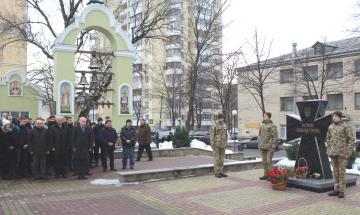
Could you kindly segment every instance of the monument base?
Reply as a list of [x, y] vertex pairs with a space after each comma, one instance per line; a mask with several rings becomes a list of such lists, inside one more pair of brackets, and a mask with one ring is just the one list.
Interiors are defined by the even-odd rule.
[[[301, 189], [319, 193], [325, 192], [333, 190], [334, 184], [334, 180], [332, 179], [305, 179], [289, 178], [287, 184], [288, 187], [293, 187]], [[357, 177], [358, 176], [348, 175], [346, 177], [346, 186], [352, 186], [356, 185]]]

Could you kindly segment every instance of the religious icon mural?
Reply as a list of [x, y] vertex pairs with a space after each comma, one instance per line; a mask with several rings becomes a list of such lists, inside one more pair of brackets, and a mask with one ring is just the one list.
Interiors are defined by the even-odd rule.
[[122, 86], [120, 89], [120, 114], [130, 114], [130, 88], [127, 86]]
[[72, 99], [73, 101], [72, 87], [69, 82], [64, 82], [60, 84], [59, 98], [60, 97], [58, 101], [60, 102], [60, 114], [71, 114], [72, 112], [72, 106], [73, 104]]
[[9, 95], [12, 96], [22, 96], [23, 92], [22, 85], [19, 81], [15, 80], [13, 81], [11, 81], [9, 85]]

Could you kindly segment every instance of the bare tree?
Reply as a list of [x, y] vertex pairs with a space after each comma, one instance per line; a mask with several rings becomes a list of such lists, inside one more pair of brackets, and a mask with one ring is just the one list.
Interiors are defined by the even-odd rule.
[[206, 53], [217, 45], [222, 34], [222, 27], [221, 18], [228, 6], [228, 0], [225, 0], [221, 2], [217, 0], [194, 0], [189, 8], [190, 17], [189, 24], [190, 32], [186, 60], [189, 66], [187, 73], [187, 87], [188, 111], [185, 126], [187, 130], [189, 130], [194, 127], [195, 118], [196, 90], [198, 86], [198, 82], [201, 72], [206, 70], [201, 68], [208, 67], [207, 63], [212, 56]]
[[231, 97], [233, 90], [237, 88], [238, 70], [241, 64], [240, 58], [242, 54], [238, 51], [233, 53], [228, 54], [223, 64], [223, 72], [212, 72], [211, 75], [213, 88], [215, 89], [216, 94], [212, 97], [216, 103], [220, 104], [226, 120], [227, 122], [231, 122], [231, 109], [233, 105], [235, 99]]
[[[310, 50], [305, 50], [305, 56], [302, 58], [297, 60], [295, 63], [296, 84], [299, 84], [297, 95], [298, 95], [313, 99], [322, 99], [325, 95], [333, 93], [339, 93], [347, 83], [350, 84], [353, 80], [346, 77], [350, 75], [355, 73], [351, 70], [347, 70], [343, 68], [343, 63], [335, 60], [331, 58], [331, 50], [335, 50], [337, 47], [322, 43], [318, 42], [312, 51], [316, 53], [311, 57], [317, 57], [318, 59], [316, 63], [311, 63], [311, 58], [308, 52]], [[296, 68], [301, 67], [298, 69]]]
[[[28, 9], [28, 13], [32, 16], [24, 17], [18, 17], [16, 11], [4, 10], [0, 11], [0, 24], [2, 27], [0, 34], [0, 49], [17, 42], [25, 42], [36, 47], [39, 52], [48, 60], [49, 64], [39, 65], [31, 71], [31, 79], [49, 95], [46, 99], [53, 99], [52, 93], [52, 89], [39, 80], [43, 79], [43, 73], [34, 71], [41, 71], [47, 68], [47, 76], [52, 77], [46, 80], [53, 80], [52, 66], [48, 66], [53, 64], [53, 55], [50, 49], [53, 42], [61, 31], [71, 24], [77, 14], [84, 6], [83, 0], [56, 0], [51, 3], [43, 0], [25, 0], [20, 6]], [[161, 35], [161, 30], [166, 28], [168, 17], [170, 13], [170, 4], [168, 0], [158, 1], [144, 0], [142, 1], [134, 1], [129, 7], [135, 16], [135, 24], [132, 30], [131, 39], [134, 44], [142, 39], [149, 39], [156, 38]], [[78, 52], [84, 43], [84, 36], [92, 29], [85, 29], [79, 36], [77, 42]], [[120, 3], [114, 12], [115, 17], [119, 15], [120, 10], [123, 9]], [[57, 28], [60, 19], [62, 21], [64, 28]], [[54, 106], [50, 106], [51, 113], [55, 112]], [[45, 102], [52, 105], [53, 100]], [[136, 12], [140, 8], [140, 15]]]
[[148, 77], [148, 71], [141, 65], [143, 64], [134, 64], [133, 77], [133, 106], [134, 113], [137, 119], [137, 126], [139, 122], [141, 117], [147, 113], [149, 109], [147, 108], [150, 108], [145, 105], [146, 101], [150, 95], [150, 93], [147, 89], [145, 93], [144, 85], [145, 87], [145, 81]]
[[172, 127], [176, 127], [176, 121], [181, 115], [182, 96], [183, 92], [183, 74], [166, 74], [166, 65], [165, 67], [160, 68], [160, 73], [155, 77], [153, 77], [154, 83], [153, 95], [157, 97], [162, 97], [165, 101], [165, 106], [170, 117]]
[[131, 33], [131, 42], [134, 44], [139, 41], [143, 39], [165, 39], [163, 31], [167, 29], [170, 24], [169, 18], [172, 12], [171, 7], [172, 1], [166, 0], [161, 0], [157, 1], [151, 0], [131, 0], [126, 3], [126, 1], [122, 1], [119, 3], [114, 11], [114, 15], [117, 20], [123, 21], [121, 16], [122, 12], [127, 11], [130, 15], [131, 29], [129, 29]]
[[238, 71], [239, 77], [239, 85], [246, 89], [251, 95], [255, 100], [262, 112], [262, 113], [266, 113], [265, 99], [264, 94], [268, 84], [270, 84], [273, 79], [273, 74], [278, 66], [269, 60], [270, 55], [271, 51], [272, 41], [269, 42], [264, 39], [263, 40], [259, 39], [257, 30], [255, 30], [254, 35], [253, 41], [247, 43], [250, 48], [250, 53], [254, 55], [255, 59], [256, 62], [252, 64], [249, 64], [248, 61], [249, 56], [242, 52], [244, 60], [247, 66], [244, 67]]
[[27, 12], [32, 15], [25, 17], [21, 17], [17, 15], [17, 11], [3, 9], [0, 13], [0, 24], [2, 28], [0, 35], [1, 40], [0, 45], [0, 49], [19, 42], [24, 42], [33, 46], [44, 56], [43, 58], [44, 64], [38, 65], [29, 71], [30, 80], [45, 92], [45, 104], [49, 105], [49, 110], [53, 115], [55, 111], [55, 107], [53, 104], [53, 90], [52, 86], [53, 76], [53, 55], [50, 50], [50, 46], [59, 34], [59, 29], [55, 29], [60, 19], [63, 23], [63, 27], [67, 27], [71, 22], [77, 13], [83, 6], [83, 0], [60, 0], [54, 1], [58, 10], [56, 11], [50, 11], [54, 3], [50, 4], [43, 0], [25, 0], [19, 3], [18, 2], [20, 8], [27, 8]]

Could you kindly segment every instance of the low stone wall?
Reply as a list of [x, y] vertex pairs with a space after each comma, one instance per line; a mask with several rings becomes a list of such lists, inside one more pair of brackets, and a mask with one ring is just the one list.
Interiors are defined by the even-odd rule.
[[[176, 157], [195, 156], [205, 156], [212, 157], [212, 151], [209, 151], [201, 149], [193, 148], [177, 148], [173, 149], [152, 150], [153, 158], [160, 157]], [[232, 160], [237, 160], [239, 161], [244, 160], [244, 153], [242, 152], [237, 152], [233, 153], [225, 154], [225, 159]], [[121, 152], [115, 152], [115, 159], [119, 159], [123, 157], [123, 153]], [[145, 151], [142, 155], [142, 158], [147, 158], [147, 155]], [[135, 151], [135, 156], [137, 155], [137, 151]]]
[[[155, 169], [135, 171], [122, 172], [118, 172], [121, 182], [123, 183], [140, 182], [156, 180], [166, 180], [180, 178], [184, 177], [199, 176], [213, 174], [213, 164], [207, 164], [209, 165], [204, 165], [183, 167], [169, 168]], [[243, 171], [253, 169], [258, 169], [263, 167], [261, 161], [255, 160], [251, 160], [247, 161], [235, 161], [228, 163], [224, 163], [224, 172], [232, 172]], [[281, 159], [279, 158], [272, 159], [274, 164]]]

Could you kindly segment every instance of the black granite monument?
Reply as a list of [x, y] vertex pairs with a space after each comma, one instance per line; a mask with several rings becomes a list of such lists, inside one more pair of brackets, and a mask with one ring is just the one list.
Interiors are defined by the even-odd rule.
[[[316, 192], [324, 192], [332, 189], [334, 184], [328, 156], [326, 152], [325, 140], [327, 131], [332, 122], [332, 116], [330, 115], [325, 116], [327, 105], [327, 101], [319, 100], [308, 100], [310, 101], [297, 102], [297, 105], [300, 116], [293, 114], [287, 115], [287, 140], [290, 141], [301, 137], [300, 145], [295, 166], [297, 169], [300, 157], [306, 160], [309, 170], [309, 174], [319, 173], [321, 175], [321, 179], [288, 179], [288, 186], [292, 186]], [[347, 177], [348, 185], [356, 184], [356, 176], [354, 181], [353, 177], [349, 176]], [[300, 166], [305, 165], [302, 162]], [[349, 177], [352, 178], [349, 183]]]

